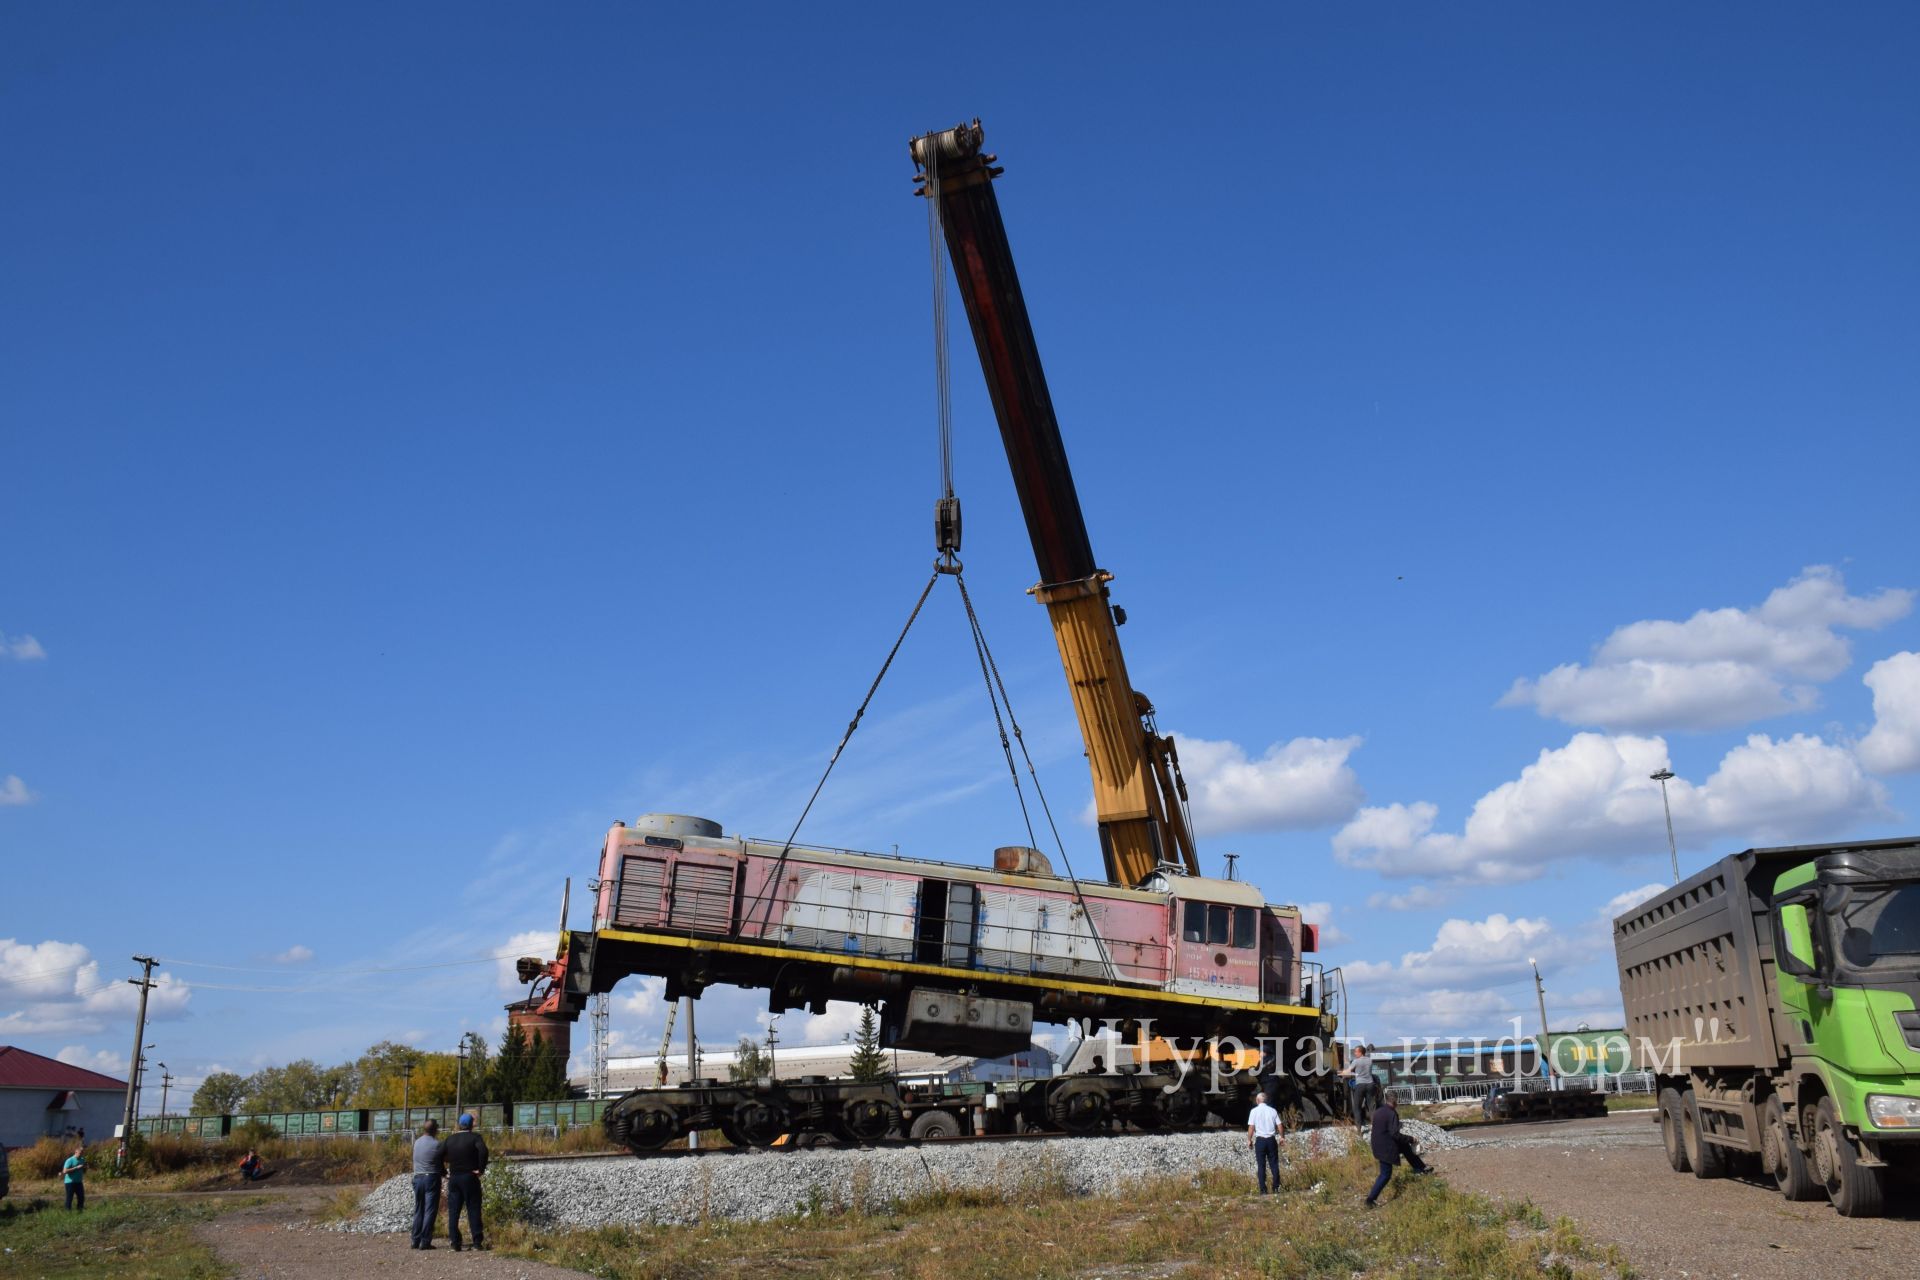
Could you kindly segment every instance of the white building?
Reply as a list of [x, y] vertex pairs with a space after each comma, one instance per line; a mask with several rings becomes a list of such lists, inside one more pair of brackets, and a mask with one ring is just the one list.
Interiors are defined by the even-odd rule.
[[0, 1045], [0, 1143], [10, 1148], [30, 1145], [45, 1137], [78, 1137], [83, 1132], [91, 1142], [110, 1138], [123, 1118], [127, 1083], [16, 1047]]

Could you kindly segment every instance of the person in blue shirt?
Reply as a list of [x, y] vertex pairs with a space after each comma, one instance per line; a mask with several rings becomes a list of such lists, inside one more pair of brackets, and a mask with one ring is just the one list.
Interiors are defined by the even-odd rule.
[[84, 1146], [77, 1144], [63, 1166], [65, 1201], [65, 1209], [73, 1211], [83, 1211], [85, 1198], [84, 1183], [84, 1173], [87, 1166]]

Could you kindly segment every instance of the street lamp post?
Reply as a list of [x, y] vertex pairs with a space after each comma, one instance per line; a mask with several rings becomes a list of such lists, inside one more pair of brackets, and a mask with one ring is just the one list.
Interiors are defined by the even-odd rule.
[[414, 1064], [410, 1061], [404, 1061], [401, 1065], [400, 1070], [403, 1082], [403, 1104], [402, 1108], [403, 1116], [403, 1131], [411, 1134], [411, 1126], [409, 1109], [410, 1079], [414, 1069]]
[[467, 1042], [464, 1034], [456, 1051], [456, 1096], [455, 1113], [456, 1119], [461, 1112], [462, 1106], [463, 1077], [464, 1065], [467, 1055]]
[[158, 1065], [162, 1073], [162, 1097], [160, 1115], [163, 1127], [168, 1114], [168, 1095], [172, 1078], [167, 1064], [159, 1061]]
[[1671, 855], [1674, 883], [1678, 883], [1680, 879], [1676, 845], [1667, 788], [1667, 782], [1676, 776], [1671, 770], [1664, 768], [1650, 775], [1650, 779], [1660, 783]]
[[1550, 1059], [1547, 1016], [1544, 1001], [1544, 987], [1536, 959], [1530, 958], [1529, 963], [1533, 971], [1541, 1026], [1540, 1045], [1540, 1057], [1543, 1075], [1551, 1081], [1552, 1075], [1552, 1064]]

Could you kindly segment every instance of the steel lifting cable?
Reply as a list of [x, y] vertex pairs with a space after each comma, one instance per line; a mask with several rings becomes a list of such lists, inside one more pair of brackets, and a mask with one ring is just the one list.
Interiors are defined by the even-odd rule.
[[742, 915], [743, 920], [750, 918], [753, 907], [766, 903], [761, 923], [764, 932], [773, 897], [777, 892], [778, 881], [801, 827], [857, 728], [940, 575], [937, 568], [922, 589], [905, 623], [850, 722], [784, 844], [778, 859], [760, 894]]
[[[1075, 899], [1086, 919], [1098, 953], [1111, 978], [1119, 976], [1094, 918], [1084, 899], [1079, 879], [1073, 872], [1070, 861], [1016, 718], [1004, 683], [991, 652], [962, 574], [956, 571], [954, 575], [968, 620], [994, 711], [996, 727], [1000, 727], [1000, 705], [1006, 706], [1006, 718], [1024, 761]], [[1000, 735], [1030, 841], [1038, 847], [1009, 746], [1006, 729], [1000, 728]]]

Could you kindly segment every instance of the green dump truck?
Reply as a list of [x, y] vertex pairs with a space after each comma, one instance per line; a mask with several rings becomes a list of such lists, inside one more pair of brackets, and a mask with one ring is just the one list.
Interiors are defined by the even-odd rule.
[[1668, 1159], [1673, 1170], [1711, 1179], [1754, 1160], [1789, 1200], [1808, 1200], [1825, 1194], [1843, 1216], [1878, 1216], [1891, 1198], [1911, 1197], [1920, 1160], [1920, 838], [1752, 850], [1730, 856], [1622, 914], [1614, 922], [1615, 947], [1634, 1066], [1654, 1072], [1659, 1083], [1659, 1116]]

